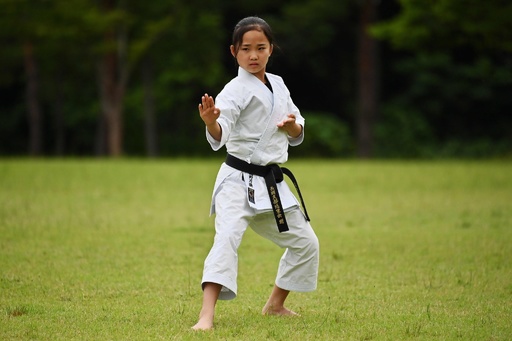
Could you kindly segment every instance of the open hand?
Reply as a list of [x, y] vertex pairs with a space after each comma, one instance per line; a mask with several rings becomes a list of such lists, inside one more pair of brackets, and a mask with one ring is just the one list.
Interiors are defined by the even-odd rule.
[[220, 109], [216, 108], [213, 97], [206, 94], [202, 97], [202, 102], [198, 106], [199, 111], [201, 118], [208, 127], [215, 123], [220, 114]]

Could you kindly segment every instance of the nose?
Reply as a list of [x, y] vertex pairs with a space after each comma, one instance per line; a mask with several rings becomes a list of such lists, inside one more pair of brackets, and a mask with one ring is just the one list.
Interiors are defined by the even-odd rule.
[[257, 54], [255, 53], [251, 53], [250, 55], [250, 59], [253, 60], [257, 60]]

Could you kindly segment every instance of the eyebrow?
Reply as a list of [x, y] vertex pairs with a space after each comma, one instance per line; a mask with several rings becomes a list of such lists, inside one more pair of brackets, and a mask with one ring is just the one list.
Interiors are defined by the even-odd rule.
[[[257, 44], [257, 46], [266, 46], [269, 44], [267, 43], [261, 43]], [[240, 46], [251, 46], [251, 44], [249, 43], [244, 43]]]

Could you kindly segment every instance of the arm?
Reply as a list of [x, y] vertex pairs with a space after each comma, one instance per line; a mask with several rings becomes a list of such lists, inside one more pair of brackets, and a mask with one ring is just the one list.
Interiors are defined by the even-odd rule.
[[213, 97], [206, 94], [202, 98], [202, 102], [198, 106], [199, 111], [201, 118], [205, 124], [209, 133], [215, 140], [220, 141], [222, 137], [222, 130], [220, 126], [217, 121], [217, 119], [220, 115], [220, 111], [215, 105]]

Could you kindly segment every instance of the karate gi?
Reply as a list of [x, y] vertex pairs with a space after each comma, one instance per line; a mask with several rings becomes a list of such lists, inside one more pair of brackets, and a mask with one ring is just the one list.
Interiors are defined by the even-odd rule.
[[[285, 290], [306, 292], [316, 290], [319, 259], [319, 247], [316, 235], [300, 209], [298, 202], [285, 181], [279, 182], [277, 186], [290, 231], [279, 233], [274, 217], [264, 178], [237, 170], [223, 163], [218, 173], [214, 187], [210, 213], [215, 215], [215, 225], [216, 233], [213, 245], [204, 263], [202, 283], [211, 282], [221, 284], [222, 288], [219, 299], [227, 300], [235, 298], [237, 294], [238, 257], [237, 251], [248, 225], [257, 233], [286, 249], [280, 261], [275, 285]], [[218, 122], [222, 130], [222, 141], [217, 141], [206, 131], [206, 137], [213, 150], [217, 151], [225, 145], [228, 153], [246, 162], [264, 166], [270, 164], [282, 164], [288, 160], [288, 145], [295, 146], [303, 142], [304, 134], [292, 139], [286, 131], [278, 129], [277, 124], [292, 113], [296, 116], [296, 122], [304, 127], [305, 121], [292, 101], [288, 90], [281, 77], [269, 73], [265, 74], [272, 87], [272, 91], [256, 77], [239, 67], [238, 76], [229, 82], [216, 98], [215, 104], [221, 111]]]

